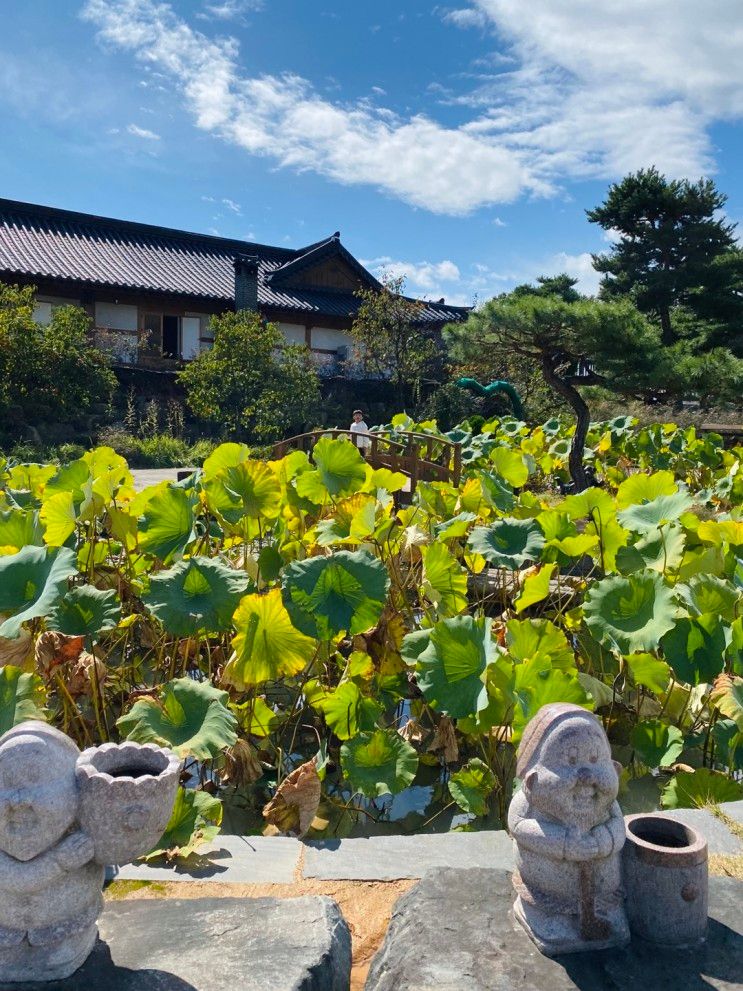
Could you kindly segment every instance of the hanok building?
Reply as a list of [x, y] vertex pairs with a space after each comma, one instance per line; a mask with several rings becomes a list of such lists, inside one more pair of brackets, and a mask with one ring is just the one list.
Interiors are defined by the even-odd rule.
[[[116, 367], [137, 366], [161, 372], [174, 371], [212, 344], [211, 316], [235, 309], [256, 309], [267, 319], [278, 324], [288, 342], [307, 344], [323, 376], [343, 376], [347, 371], [352, 342], [349, 331], [360, 302], [355, 293], [361, 287], [380, 287], [375, 277], [342, 245], [339, 233], [296, 250], [112, 219], [0, 198], [0, 281], [37, 287], [36, 319], [47, 323], [55, 306], [74, 304], [83, 307], [92, 318], [97, 343], [110, 352]], [[441, 300], [422, 305], [419, 318], [435, 336], [444, 324], [466, 318], [468, 308], [447, 305]]]

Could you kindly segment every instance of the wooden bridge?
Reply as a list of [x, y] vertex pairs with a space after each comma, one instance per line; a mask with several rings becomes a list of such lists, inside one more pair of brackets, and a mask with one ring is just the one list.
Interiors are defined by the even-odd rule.
[[[315, 445], [321, 437], [346, 438], [358, 448], [372, 468], [385, 468], [405, 474], [410, 480], [408, 492], [412, 495], [419, 481], [444, 481], [458, 487], [461, 477], [461, 444], [442, 437], [410, 432], [395, 432], [394, 437], [372, 432], [356, 432], [345, 429], [320, 429], [286, 439], [274, 445], [273, 455], [277, 460], [293, 450], [304, 450], [311, 457]], [[364, 449], [359, 444], [360, 438], [367, 438], [370, 444]]]

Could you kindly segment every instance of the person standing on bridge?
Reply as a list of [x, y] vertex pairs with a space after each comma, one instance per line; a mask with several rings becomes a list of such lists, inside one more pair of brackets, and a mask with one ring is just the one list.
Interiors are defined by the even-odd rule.
[[350, 426], [350, 430], [352, 434], [358, 434], [360, 435], [352, 438], [357, 447], [365, 457], [371, 446], [371, 440], [367, 435], [370, 429], [363, 418], [363, 412], [358, 409], [353, 411], [353, 421]]

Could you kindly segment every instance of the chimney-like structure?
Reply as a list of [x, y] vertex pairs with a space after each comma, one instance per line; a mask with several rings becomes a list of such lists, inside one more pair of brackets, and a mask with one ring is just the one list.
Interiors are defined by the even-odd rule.
[[258, 311], [258, 260], [257, 256], [239, 255], [233, 260], [235, 289], [235, 311], [245, 310]]

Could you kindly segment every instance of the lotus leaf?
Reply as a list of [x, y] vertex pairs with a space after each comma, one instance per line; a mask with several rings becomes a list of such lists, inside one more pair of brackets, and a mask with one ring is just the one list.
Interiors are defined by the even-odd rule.
[[44, 500], [40, 513], [40, 519], [45, 527], [44, 539], [49, 546], [60, 547], [74, 534], [77, 520], [76, 509], [71, 492], [61, 491]]
[[635, 683], [647, 688], [656, 694], [661, 694], [666, 691], [670, 680], [670, 670], [668, 664], [649, 653], [628, 654], [625, 658], [626, 662]]
[[418, 757], [415, 750], [394, 730], [379, 729], [369, 733], [361, 733], [341, 746], [341, 765], [344, 775], [354, 789], [369, 798], [398, 793], [410, 785], [414, 779], [418, 768]]
[[175, 858], [186, 859], [201, 845], [214, 839], [219, 833], [222, 820], [223, 810], [220, 800], [201, 790], [187, 789], [179, 787], [170, 819], [163, 834], [153, 850], [146, 856], [148, 860], [165, 855], [170, 859]]
[[663, 635], [674, 626], [676, 611], [673, 592], [656, 572], [646, 570], [627, 577], [615, 577], [604, 579], [591, 587], [585, 601], [584, 608], [585, 620], [594, 637], [601, 643], [610, 648], [616, 647], [622, 653], [634, 653], [657, 648]]
[[71, 588], [49, 613], [46, 623], [48, 629], [58, 631], [68, 635], [86, 636], [94, 642], [99, 638], [99, 634], [116, 627], [121, 617], [121, 605], [115, 590], [101, 590], [91, 585], [82, 585]]
[[648, 533], [678, 520], [693, 504], [691, 497], [685, 492], [676, 492], [670, 495], [662, 495], [651, 501], [640, 505], [634, 505], [619, 511], [617, 515], [620, 522], [624, 527], [639, 533]]
[[574, 652], [562, 630], [546, 619], [536, 619], [516, 620], [508, 620], [506, 627], [506, 642], [509, 654], [518, 662], [535, 662], [544, 670], [555, 668], [569, 670], [575, 667]]
[[225, 682], [240, 690], [268, 681], [298, 674], [315, 654], [316, 643], [293, 626], [282, 600], [280, 590], [273, 589], [264, 595], [255, 594], [244, 597], [237, 608], [233, 618], [237, 633], [232, 642], [235, 653], [226, 666], [223, 677]]
[[297, 477], [296, 484], [297, 490], [300, 495], [318, 504], [324, 503], [328, 495], [334, 497], [348, 495], [360, 490], [366, 481], [366, 463], [356, 446], [345, 439], [334, 439], [323, 437], [315, 445], [312, 456], [316, 466], [315, 470], [306, 472]]
[[605, 490], [591, 487], [576, 495], [568, 496], [561, 505], [561, 509], [572, 519], [581, 519], [590, 517], [601, 523], [615, 516], [615, 504], [611, 496]]
[[528, 479], [529, 473], [528, 468], [521, 453], [515, 450], [504, 447], [496, 447], [491, 451], [489, 458], [498, 474], [510, 485], [516, 488], [522, 487]]
[[544, 600], [550, 594], [550, 580], [556, 568], [556, 564], [546, 564], [533, 574], [528, 575], [525, 579], [520, 593], [514, 602], [515, 612], [520, 613], [531, 606]]
[[453, 616], [467, 608], [467, 572], [457, 561], [445, 545], [441, 543], [434, 543], [421, 549], [423, 564], [423, 583], [422, 588], [427, 597], [436, 607], [440, 617]]
[[731, 622], [736, 616], [736, 611], [743, 608], [741, 595], [730, 581], [708, 574], [699, 574], [692, 577], [687, 584], [679, 584], [677, 587], [683, 601], [692, 615], [698, 616], [702, 614], [715, 614]]
[[676, 493], [678, 490], [672, 471], [660, 471], [653, 474], [640, 473], [632, 475], [620, 484], [617, 491], [617, 505], [621, 508], [651, 502], [661, 496], [670, 496]]
[[743, 733], [743, 678], [722, 674], [716, 680], [710, 698], [718, 710], [736, 723], [739, 731]]
[[700, 808], [743, 799], [743, 785], [721, 773], [705, 768], [699, 768], [692, 772], [678, 771], [664, 789], [661, 798], [662, 806], [667, 809], [686, 808]]
[[43, 546], [43, 530], [40, 525], [38, 511], [30, 510], [11, 509], [6, 511], [0, 511], [0, 555], [8, 555], [17, 553], [25, 546], [30, 545]]
[[666, 767], [675, 763], [681, 754], [684, 744], [683, 735], [677, 727], [656, 719], [639, 722], [633, 729], [631, 735], [631, 743], [644, 763], [651, 768]]
[[279, 516], [281, 501], [281, 487], [276, 475], [263, 461], [244, 460], [239, 464], [223, 468], [219, 473], [206, 487], [208, 496], [216, 509], [225, 520], [232, 524], [237, 524], [242, 518], [272, 520]]
[[216, 633], [230, 628], [233, 614], [240, 600], [251, 584], [247, 575], [228, 566], [217, 559], [197, 556], [177, 563], [170, 568], [151, 577], [148, 591], [142, 597], [143, 602], [169, 633], [184, 637], [204, 633]]
[[536, 714], [542, 706], [554, 702], [569, 702], [587, 709], [592, 709], [594, 704], [592, 700], [578, 680], [577, 671], [546, 670], [538, 660], [514, 665], [516, 701], [511, 739], [514, 744], [519, 741], [526, 725]]
[[[471, 616], [460, 616], [439, 621], [428, 633], [428, 642], [418, 655], [416, 669], [418, 686], [429, 704], [438, 711], [454, 718], [471, 716], [488, 706], [488, 696], [485, 681], [485, 669], [496, 660], [497, 650], [491, 634], [491, 621], [485, 618], [477, 619]], [[414, 633], [405, 638], [409, 658], [411, 646], [418, 647], [423, 641]]]
[[378, 502], [375, 498], [365, 493], [356, 494], [336, 504], [332, 518], [321, 520], [317, 525], [317, 541], [320, 546], [327, 546], [338, 544], [357, 545], [367, 540], [375, 531]]
[[472, 758], [458, 771], [452, 774], [447, 785], [451, 796], [460, 808], [467, 813], [479, 817], [486, 815], [487, 811], [487, 799], [495, 789], [497, 784], [495, 776], [487, 764], [478, 758]]
[[18, 636], [23, 622], [36, 618], [47, 616], [60, 600], [67, 588], [67, 579], [76, 573], [76, 555], [69, 548], [51, 549], [28, 545], [15, 554], [0, 557], [0, 614], [14, 614], [0, 625], [0, 637], [13, 638]]
[[329, 728], [340, 740], [347, 740], [353, 737], [360, 731], [371, 731], [375, 728], [376, 722], [384, 710], [382, 705], [371, 698], [363, 696], [357, 685], [350, 680], [339, 685], [334, 691], [327, 693], [321, 690], [314, 692], [306, 690], [307, 699], [312, 706], [322, 712]]
[[179, 756], [206, 760], [217, 757], [225, 748], [233, 745], [237, 738], [235, 717], [228, 707], [228, 694], [204, 682], [198, 682], [186, 677], [172, 680], [162, 688], [160, 699], [146, 697], [138, 699], [128, 713], [119, 718], [116, 725], [126, 738], [141, 744], [152, 743], [171, 748]]
[[141, 550], [167, 563], [175, 556], [181, 554], [194, 537], [193, 497], [185, 491], [166, 482], [160, 484], [147, 502], [139, 526], [139, 545]]
[[284, 603], [295, 626], [304, 633], [317, 639], [328, 640], [344, 632], [355, 634], [361, 633], [375, 626], [382, 613], [390, 583], [388, 573], [382, 562], [367, 551], [352, 552], [340, 551], [326, 557], [317, 557], [291, 564], [285, 569], [282, 581], [282, 588]]
[[248, 460], [250, 456], [250, 449], [246, 444], [229, 442], [218, 445], [214, 450], [205, 460], [203, 466], [203, 479], [208, 481], [217, 477], [226, 469], [235, 467]]
[[712, 613], [693, 618], [682, 618], [677, 621], [673, 629], [662, 638], [662, 647], [664, 655], [678, 679], [691, 685], [711, 683], [723, 669], [726, 643], [724, 627], [717, 616]]
[[616, 555], [616, 566], [620, 573], [627, 575], [646, 568], [657, 571], [662, 574], [678, 569], [683, 559], [686, 538], [683, 528], [677, 524], [672, 524], [666, 527], [650, 530], [633, 544], [620, 547]]
[[6, 663], [0, 669], [0, 736], [19, 723], [28, 720], [44, 720], [43, 706], [46, 700], [43, 683], [40, 677], [35, 674], [24, 672], [17, 667]]
[[469, 547], [475, 552], [480, 554], [493, 565], [515, 570], [539, 558], [545, 542], [543, 534], [536, 521], [505, 517], [496, 521], [487, 527], [478, 527], [473, 530], [469, 539]]

